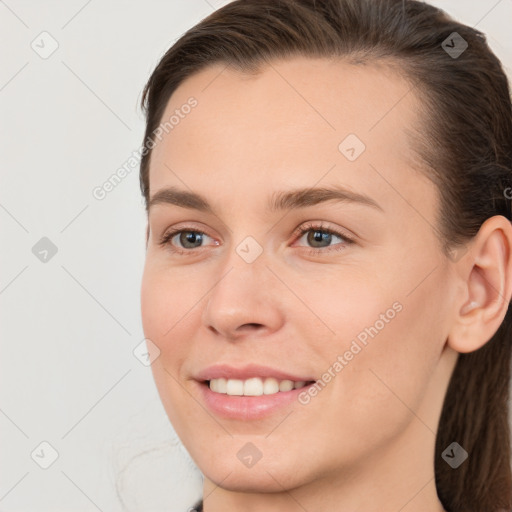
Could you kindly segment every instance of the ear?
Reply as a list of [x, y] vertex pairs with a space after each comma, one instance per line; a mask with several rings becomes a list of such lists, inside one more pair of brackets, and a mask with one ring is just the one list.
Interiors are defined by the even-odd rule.
[[469, 244], [469, 249], [465, 257], [456, 262], [457, 271], [462, 281], [463, 292], [456, 305], [456, 315], [448, 337], [448, 344], [451, 348], [460, 353], [467, 353], [477, 350], [487, 343], [497, 331], [506, 314], [512, 294], [512, 223], [503, 216], [499, 215], [487, 219], [481, 226], [479, 231]]

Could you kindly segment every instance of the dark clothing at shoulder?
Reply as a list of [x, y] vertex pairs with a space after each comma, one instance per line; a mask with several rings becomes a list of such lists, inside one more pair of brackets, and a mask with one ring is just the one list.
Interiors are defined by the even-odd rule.
[[201, 500], [195, 504], [190, 512], [203, 512], [203, 501]]

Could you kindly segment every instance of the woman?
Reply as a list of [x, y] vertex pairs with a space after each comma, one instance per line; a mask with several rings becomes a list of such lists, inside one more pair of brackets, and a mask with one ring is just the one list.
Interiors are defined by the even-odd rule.
[[196, 508], [207, 512], [228, 511], [495, 511], [512, 509], [511, 451], [508, 412], [511, 352], [512, 238], [512, 114], [509, 85], [500, 63], [479, 31], [461, 24], [424, 2], [395, 0], [237, 0], [221, 8], [184, 34], [165, 54], [148, 81], [141, 101], [148, 117], [140, 179], [148, 215], [147, 250], [141, 293], [144, 334], [161, 352], [151, 367], [161, 399], [174, 428], [204, 476], [203, 499]]

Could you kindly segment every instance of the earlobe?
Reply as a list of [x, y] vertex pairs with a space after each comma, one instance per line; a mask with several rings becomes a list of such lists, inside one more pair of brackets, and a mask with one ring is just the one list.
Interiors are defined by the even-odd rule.
[[471, 248], [466, 258], [459, 260], [456, 264], [464, 282], [465, 297], [459, 304], [448, 339], [450, 347], [460, 353], [468, 353], [479, 349], [493, 337], [504, 319], [512, 293], [512, 226], [509, 220], [502, 216], [494, 216], [485, 221], [471, 243]]

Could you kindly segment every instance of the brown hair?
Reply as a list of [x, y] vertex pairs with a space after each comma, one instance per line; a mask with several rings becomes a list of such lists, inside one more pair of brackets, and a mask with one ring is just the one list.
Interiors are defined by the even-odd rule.
[[[488, 47], [484, 33], [453, 20], [441, 10], [423, 2], [405, 0], [236, 0], [213, 13], [185, 33], [163, 56], [145, 87], [141, 101], [147, 122], [140, 172], [141, 191], [148, 206], [151, 147], [148, 142], [160, 123], [169, 99], [177, 87], [188, 77], [211, 64], [222, 63], [245, 72], [256, 73], [267, 61], [298, 56], [327, 58], [340, 56], [357, 65], [381, 61], [391, 63], [410, 83], [421, 102], [423, 127], [420, 132], [411, 130], [413, 147], [429, 177], [439, 187], [441, 206], [438, 215], [438, 235], [448, 256], [453, 258], [476, 233], [487, 218], [500, 214], [511, 220], [511, 202], [506, 191], [512, 184], [512, 111], [509, 84], [500, 62]], [[435, 476], [438, 495], [445, 509], [451, 512], [512, 510], [511, 444], [508, 408], [512, 345], [512, 313], [509, 309], [499, 329], [489, 342], [473, 353], [460, 354], [447, 391], [437, 433], [435, 455]], [[453, 470], [441, 457], [442, 452], [455, 440], [470, 454], [468, 460]], [[450, 54], [445, 41], [452, 47], [455, 31], [468, 45], [461, 55]]]

